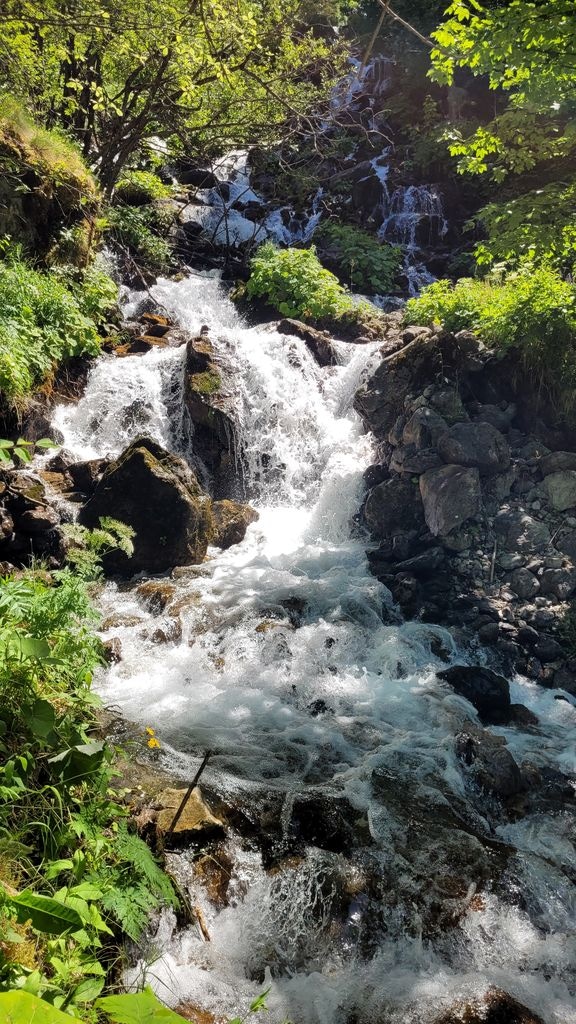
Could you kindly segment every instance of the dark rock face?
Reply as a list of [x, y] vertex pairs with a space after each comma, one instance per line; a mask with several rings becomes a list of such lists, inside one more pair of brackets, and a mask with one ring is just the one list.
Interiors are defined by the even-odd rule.
[[212, 503], [213, 528], [212, 543], [218, 547], [226, 549], [234, 544], [239, 543], [244, 539], [248, 526], [259, 518], [258, 513], [251, 507], [232, 500], [223, 500]]
[[525, 790], [526, 784], [520, 769], [507, 747], [504, 739], [485, 730], [476, 729], [472, 727], [456, 736], [456, 751], [465, 768], [465, 777], [483, 792], [504, 800], [517, 796]]
[[450, 465], [427, 471], [420, 478], [420, 487], [426, 523], [433, 536], [446, 536], [460, 527], [470, 519], [478, 516], [481, 510], [482, 500], [478, 470], [471, 468], [467, 469], [457, 465]]
[[469, 701], [477, 710], [480, 718], [485, 724], [502, 724], [508, 721], [509, 717], [511, 704], [509, 683], [504, 677], [489, 669], [482, 667], [458, 665], [438, 672], [438, 677], [449, 684], [454, 691]]
[[206, 334], [201, 335], [188, 341], [186, 351], [186, 371], [184, 393], [184, 402], [194, 430], [194, 447], [197, 454], [214, 478], [217, 496], [228, 491], [230, 482], [227, 478], [235, 461], [235, 430], [233, 420], [229, 414], [229, 403], [223, 379], [223, 368], [215, 363], [212, 345]]
[[395, 478], [379, 484], [370, 491], [364, 509], [364, 519], [374, 536], [381, 539], [389, 537], [397, 532], [407, 530], [422, 524], [422, 505], [416, 488], [409, 480]]
[[211, 537], [212, 523], [210, 501], [202, 491], [194, 474], [182, 460], [170, 454], [149, 438], [139, 438], [110, 464], [81, 513], [81, 522], [90, 527], [97, 526], [101, 516], [110, 516], [131, 526], [135, 531], [133, 556], [129, 557], [121, 552], [112, 552], [106, 559], [107, 570], [131, 576], [138, 571], [162, 572], [177, 565], [186, 565], [202, 561]]

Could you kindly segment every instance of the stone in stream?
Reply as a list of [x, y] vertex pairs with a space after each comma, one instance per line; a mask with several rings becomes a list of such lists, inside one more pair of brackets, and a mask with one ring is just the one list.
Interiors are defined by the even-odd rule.
[[184, 461], [166, 451], [152, 439], [140, 437], [133, 442], [108, 466], [91, 497], [81, 511], [80, 520], [85, 526], [96, 527], [103, 516], [109, 516], [131, 526], [135, 532], [133, 553], [130, 557], [120, 551], [112, 551], [104, 560], [106, 570], [130, 576], [140, 571], [163, 572], [175, 566], [201, 562], [205, 555], [212, 531], [211, 501], [203, 492], [194, 474]]
[[294, 319], [285, 318], [278, 323], [278, 331], [284, 334], [296, 336], [303, 340], [316, 361], [322, 367], [338, 365], [338, 358], [332, 345], [330, 335]]
[[256, 510], [247, 505], [231, 500], [223, 500], [212, 503], [213, 522], [213, 531], [212, 542], [215, 546], [225, 549], [243, 540], [249, 525], [258, 520], [259, 516]]
[[383, 539], [392, 536], [399, 531], [404, 531], [422, 525], [422, 506], [416, 486], [407, 478], [393, 478], [378, 485], [369, 492], [363, 511], [364, 520], [374, 538]]
[[509, 681], [490, 669], [479, 666], [454, 665], [437, 673], [438, 678], [448, 683], [455, 692], [470, 702], [476, 709], [481, 721], [490, 724], [502, 724], [508, 721], [511, 706]]
[[160, 809], [157, 816], [157, 828], [160, 833], [177, 835], [181, 838], [199, 837], [209, 833], [218, 832], [224, 829], [224, 822], [214, 815], [202, 796], [200, 789], [197, 785], [193, 790], [173, 831], [170, 828], [175, 815], [186, 793], [186, 789], [175, 789], [169, 788], [160, 793], [157, 799]]
[[544, 1024], [543, 1019], [534, 1012], [501, 989], [491, 987], [483, 997], [470, 1000], [466, 1002], [461, 1001], [454, 1004], [434, 1020], [433, 1024]]

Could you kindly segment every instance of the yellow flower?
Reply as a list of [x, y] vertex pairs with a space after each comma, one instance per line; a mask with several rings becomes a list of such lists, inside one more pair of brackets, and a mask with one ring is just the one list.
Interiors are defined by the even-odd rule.
[[154, 736], [155, 735], [155, 731], [154, 729], [150, 727], [146, 727], [145, 732], [146, 734], [150, 736]]
[[155, 748], [160, 748], [160, 742], [154, 737], [152, 737], [148, 739], [147, 743], [148, 747], [152, 749]]

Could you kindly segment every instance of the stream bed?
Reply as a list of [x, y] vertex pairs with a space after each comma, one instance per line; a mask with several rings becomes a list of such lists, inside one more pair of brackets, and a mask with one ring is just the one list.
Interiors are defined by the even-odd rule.
[[[362, 498], [364, 472], [373, 460], [372, 444], [351, 404], [356, 390], [378, 359], [378, 346], [335, 343], [340, 365], [321, 369], [300, 339], [244, 324], [212, 272], [173, 282], [161, 279], [152, 289], [153, 299], [188, 332], [207, 326], [215, 351], [229, 365], [243, 495], [260, 513], [243, 542], [224, 551], [210, 549], [207, 562], [173, 572], [169, 606], [155, 614], [145, 607], [134, 588], [108, 583], [100, 600], [108, 637], [120, 638], [123, 658], [96, 679], [100, 696], [130, 720], [155, 729], [162, 746], [159, 764], [189, 781], [205, 749], [213, 751], [205, 783], [227, 801], [269, 821], [277, 852], [267, 864], [259, 849], [230, 830], [221, 851], [227, 865], [226, 897], [215, 903], [199, 885], [194, 899], [201, 908], [211, 941], [194, 926], [178, 931], [173, 912], [164, 912], [126, 981], [137, 984], [144, 977], [170, 1006], [192, 1004], [223, 1018], [242, 1013], [263, 988], [269, 988], [270, 1024], [427, 1023], [456, 1000], [483, 994], [491, 984], [504, 989], [553, 1024], [576, 1022], [575, 823], [570, 811], [540, 807], [517, 819], [483, 794], [469, 791], [456, 750], [455, 736], [479, 725], [473, 707], [437, 679], [436, 670], [463, 659], [445, 628], [400, 620], [386, 588], [371, 575], [355, 518]], [[95, 365], [80, 403], [57, 408], [54, 419], [67, 451], [79, 459], [116, 455], [135, 437], [144, 433], [193, 462], [194, 438], [182, 401], [185, 349], [176, 347], [120, 359], [105, 355]], [[520, 678], [512, 682], [513, 698], [538, 714], [538, 729], [494, 728], [517, 760], [564, 772], [576, 770], [576, 710], [552, 692]], [[142, 295], [127, 295], [126, 315], [135, 315]], [[170, 633], [177, 615], [180, 633]]]

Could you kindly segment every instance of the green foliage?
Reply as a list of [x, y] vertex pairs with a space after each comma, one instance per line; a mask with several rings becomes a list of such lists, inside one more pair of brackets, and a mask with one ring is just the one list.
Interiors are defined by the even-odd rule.
[[41, 273], [31, 268], [16, 251], [0, 264], [0, 388], [10, 400], [26, 395], [49, 375], [56, 365], [74, 356], [98, 353], [99, 342], [95, 321], [87, 313], [78, 289], [71, 291], [55, 272]]
[[99, 528], [89, 529], [76, 522], [63, 525], [62, 531], [67, 541], [67, 561], [83, 579], [94, 580], [101, 575], [101, 558], [113, 550], [121, 550], [128, 556], [132, 556], [134, 531], [131, 527], [110, 517], [100, 517]]
[[574, 417], [572, 396], [576, 380], [576, 293], [574, 287], [562, 279], [556, 271], [544, 265], [536, 268], [528, 263], [502, 280], [495, 276], [485, 279], [461, 279], [455, 286], [447, 280], [438, 281], [426, 288], [418, 298], [409, 300], [406, 306], [405, 321], [410, 324], [442, 324], [450, 331], [471, 328], [487, 344], [503, 349], [513, 346], [519, 349], [526, 365], [538, 378], [543, 386], [557, 401], [559, 409], [570, 418]]
[[35, 449], [45, 450], [58, 447], [53, 441], [47, 438], [43, 438], [34, 442], [20, 438], [15, 442], [5, 439], [0, 439], [0, 463], [7, 463], [13, 465], [25, 464], [31, 461]]
[[[173, 887], [144, 842], [131, 832], [125, 810], [110, 793], [116, 752], [103, 741], [90, 736], [97, 702], [90, 689], [92, 671], [101, 661], [101, 645], [93, 632], [95, 616], [85, 581], [69, 568], [51, 573], [41, 568], [0, 580], [0, 895], [0, 990], [19, 989], [42, 999], [47, 1014], [52, 1006], [79, 1015], [100, 996], [122, 935], [138, 939], [152, 908], [176, 901]], [[121, 525], [105, 519], [94, 540], [84, 543], [95, 551], [116, 540], [127, 546], [129, 531]], [[18, 1012], [28, 1007], [15, 1004]]]
[[216, 393], [220, 390], [222, 383], [220, 375], [216, 370], [209, 370], [191, 375], [190, 382], [192, 390], [199, 394], [208, 395]]
[[150, 988], [146, 988], [142, 992], [117, 996], [108, 996], [98, 1000], [98, 1008], [103, 1011], [114, 1024], [177, 1024], [183, 1020], [180, 1016], [159, 1002], [159, 1001]]
[[505, 91], [509, 97], [508, 108], [487, 125], [480, 126], [468, 138], [456, 133], [450, 138], [452, 154], [459, 157], [459, 169], [464, 172], [488, 173], [498, 182], [509, 174], [525, 171], [544, 160], [573, 153], [576, 142], [576, 134], [573, 116], [576, 99], [576, 79], [574, 75], [574, 53], [576, 49], [576, 22], [565, 0], [513, 0], [506, 4], [482, 4], [475, 0], [455, 0], [446, 11], [445, 19], [432, 35], [436, 45], [432, 54], [434, 79], [443, 84], [452, 84], [456, 68], [469, 68], [474, 75], [488, 75], [491, 89]]
[[137, 264], [158, 274], [167, 271], [172, 263], [172, 254], [170, 245], [162, 235], [162, 223], [155, 208], [151, 206], [138, 207], [118, 206], [109, 210], [109, 229], [113, 240], [129, 253]]
[[389, 294], [395, 290], [395, 281], [402, 263], [401, 251], [398, 247], [379, 242], [377, 238], [362, 229], [343, 224], [330, 223], [320, 232], [320, 239], [327, 244], [329, 255], [341, 267], [341, 276], [346, 278], [350, 284], [372, 294]]
[[487, 205], [480, 211], [475, 219], [480, 222], [488, 234], [488, 238], [476, 247], [476, 259], [480, 266], [491, 266], [496, 263], [504, 263], [514, 268], [527, 259], [537, 263], [544, 262], [555, 267], [562, 274], [574, 274], [576, 267], [576, 184], [553, 183], [542, 188]]
[[158, 176], [150, 171], [140, 170], [132, 170], [125, 173], [119, 181], [115, 190], [116, 197], [129, 205], [139, 206], [150, 203], [155, 200], [171, 197], [172, 188], [164, 184]]
[[266, 242], [258, 250], [251, 262], [251, 275], [247, 284], [246, 293], [249, 298], [263, 298], [274, 306], [285, 316], [309, 319], [337, 318], [352, 308], [354, 304], [350, 295], [331, 272], [322, 267], [314, 248], [308, 249], [289, 248], [281, 250]]

